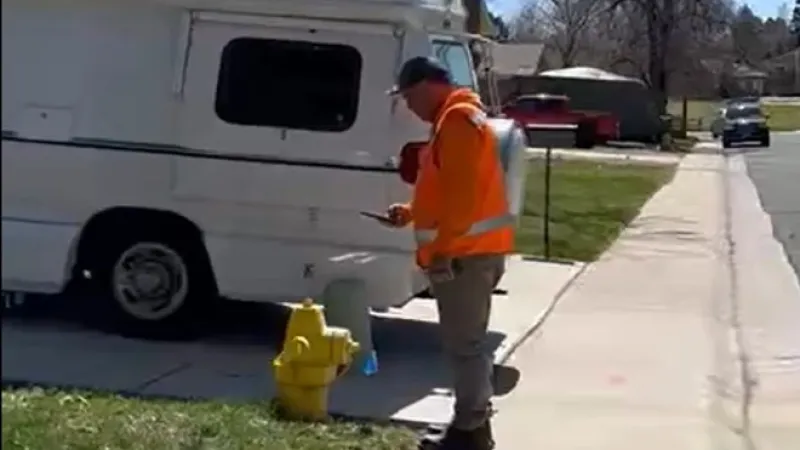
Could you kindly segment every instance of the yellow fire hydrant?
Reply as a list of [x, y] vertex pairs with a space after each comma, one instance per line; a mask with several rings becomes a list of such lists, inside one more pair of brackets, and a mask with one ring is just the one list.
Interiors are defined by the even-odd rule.
[[313, 304], [312, 299], [307, 299], [298, 307], [294, 308], [289, 318], [282, 352], [272, 361], [277, 387], [277, 400], [282, 412], [291, 418], [309, 420], [323, 420], [327, 418], [329, 388], [336, 378], [346, 370], [352, 362], [353, 357], [359, 350], [359, 344], [353, 341], [349, 329], [326, 326], [322, 306]]

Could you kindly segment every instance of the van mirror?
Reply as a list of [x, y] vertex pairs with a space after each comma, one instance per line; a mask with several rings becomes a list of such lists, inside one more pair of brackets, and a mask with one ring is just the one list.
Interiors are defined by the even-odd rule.
[[398, 171], [401, 178], [405, 183], [413, 185], [416, 181], [420, 164], [420, 155], [421, 151], [427, 144], [427, 142], [409, 142], [401, 149], [398, 167]]

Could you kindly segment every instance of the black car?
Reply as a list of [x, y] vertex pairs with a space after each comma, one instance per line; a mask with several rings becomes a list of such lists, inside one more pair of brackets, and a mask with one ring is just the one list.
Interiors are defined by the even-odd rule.
[[723, 109], [721, 117], [712, 126], [712, 134], [722, 136], [722, 143], [724, 148], [729, 148], [733, 143], [756, 142], [767, 148], [770, 144], [770, 132], [767, 122], [767, 118], [758, 104], [749, 103], [751, 104], [733, 104]]

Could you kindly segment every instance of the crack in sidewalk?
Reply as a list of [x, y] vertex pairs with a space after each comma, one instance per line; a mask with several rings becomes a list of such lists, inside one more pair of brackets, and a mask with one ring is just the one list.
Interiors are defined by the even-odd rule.
[[146, 380], [135, 387], [132, 391], [140, 393], [149, 387], [171, 376], [181, 372], [191, 367], [192, 363], [188, 362], [184, 362], [164, 372], [154, 376]]

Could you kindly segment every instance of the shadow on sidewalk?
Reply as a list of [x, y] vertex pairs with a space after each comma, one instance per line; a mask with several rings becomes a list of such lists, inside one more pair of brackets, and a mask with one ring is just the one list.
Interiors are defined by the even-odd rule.
[[[130, 339], [86, 329], [81, 324], [74, 302], [63, 296], [30, 296], [23, 306], [3, 311], [2, 343], [3, 383], [21, 385], [30, 384], [114, 392], [129, 396], [178, 398], [187, 400], [226, 399], [237, 401], [262, 401], [274, 397], [274, 388], [270, 365], [282, 342], [289, 309], [281, 305], [231, 302], [220, 314], [206, 338], [188, 342], [158, 342]], [[375, 317], [373, 328], [380, 369], [374, 377], [364, 377], [356, 371], [335, 383], [331, 393], [331, 409], [346, 416], [385, 421], [416, 404], [423, 409], [438, 409], [429, 416], [441, 415], [441, 408], [449, 409], [450, 397], [440, 392], [451, 383], [439, 343], [439, 331], [436, 323], [393, 317]], [[519, 372], [509, 367], [496, 367], [495, 378], [497, 395], [504, 395], [513, 390], [519, 379]], [[504, 334], [491, 332], [491, 349], [497, 348], [505, 338]], [[425, 398], [439, 397], [433, 403]]]

